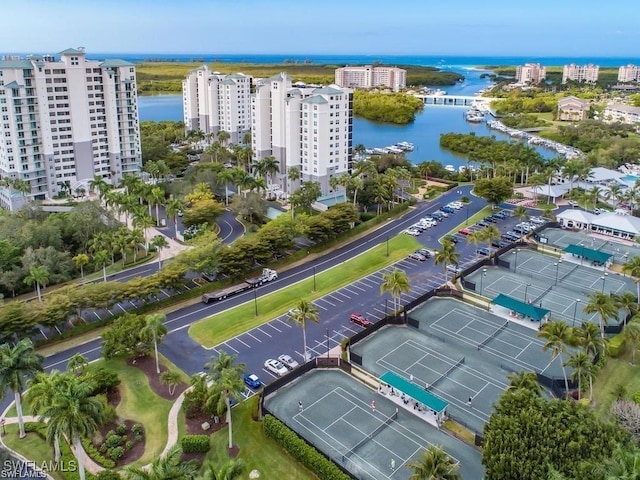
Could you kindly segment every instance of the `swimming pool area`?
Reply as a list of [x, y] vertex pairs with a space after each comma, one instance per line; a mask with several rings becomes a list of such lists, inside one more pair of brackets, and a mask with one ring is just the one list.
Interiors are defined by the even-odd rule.
[[634, 182], [638, 180], [640, 180], [640, 176], [632, 175], [625, 175], [625, 176], [621, 178], [621, 180], [629, 182]]
[[271, 206], [268, 206], [266, 214], [267, 217], [272, 220], [276, 218], [280, 215], [284, 213], [286, 213], [282, 210], [278, 209]]

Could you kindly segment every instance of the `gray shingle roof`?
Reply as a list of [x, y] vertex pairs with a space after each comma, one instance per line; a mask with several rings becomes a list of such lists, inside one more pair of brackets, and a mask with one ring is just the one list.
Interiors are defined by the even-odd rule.
[[61, 55], [84, 55], [85, 53], [86, 52], [76, 49], [70, 48], [58, 53]]
[[314, 89], [313, 92], [315, 94], [340, 94], [345, 93], [341, 90], [330, 86], [326, 87], [322, 87]]
[[99, 65], [102, 67], [120, 67], [131, 66], [135, 65], [133, 63], [118, 59], [109, 59], [107, 60], [106, 60]]
[[315, 104], [327, 104], [328, 102], [325, 98], [319, 95], [314, 95], [316, 96], [309, 97], [303, 100], [302, 99], [302, 103]]
[[19, 60], [4, 60], [0, 61], [0, 69], [18, 69], [33, 68], [32, 63], [28, 60], [23, 59]]

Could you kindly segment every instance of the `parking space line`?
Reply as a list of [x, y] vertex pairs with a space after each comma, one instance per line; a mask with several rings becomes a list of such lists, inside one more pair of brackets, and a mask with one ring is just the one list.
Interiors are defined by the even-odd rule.
[[377, 287], [379, 284], [379, 282], [374, 282], [374, 281], [369, 279], [369, 277], [365, 277], [360, 279], [355, 283], [362, 283], [370, 287]]
[[227, 343], [222, 344], [224, 345], [231, 350], [236, 353], [239, 353], [239, 351]]
[[344, 287], [340, 290], [344, 290], [348, 292], [357, 297], [357, 296], [361, 295], [361, 293], [353, 290], [349, 289], [349, 287]]
[[262, 340], [261, 340], [255, 336], [251, 333], [250, 332], [246, 332], [246, 334], [250, 336], [256, 340], [260, 343], [262, 343]]
[[277, 321], [289, 328], [293, 328], [292, 325], [289, 324], [280, 319], [277, 320]]
[[326, 311], [329, 310], [325, 307], [319, 304], [318, 301], [321, 299], [319, 299], [312, 303], [314, 304], [314, 305], [322, 310]]
[[326, 297], [323, 297], [318, 299], [314, 302], [317, 304], [317, 302], [322, 301], [329, 304], [330, 305], [334, 307], [336, 306], [336, 305], [327, 300]]
[[278, 332], [280, 333], [283, 331], [277, 328], [272, 324], [275, 322], [270, 322], [266, 324], [268, 326], [272, 328]]
[[[367, 291], [367, 289], [365, 289], [356, 285], [357, 284], [353, 283], [349, 285], [350, 287], [355, 288], [363, 292]], [[353, 292], [356, 293], [358, 292]]]
[[272, 336], [272, 335], [268, 333], [263, 330], [262, 329], [261, 327], [257, 327], [257, 330], [264, 334], [265, 335], [271, 338]]
[[[327, 295], [327, 297], [329, 297], [333, 300], [339, 303], [343, 303], [344, 301], [344, 299], [339, 298], [335, 296], [336, 292], [332, 292], [332, 293]], [[347, 298], [349, 298], [348, 296]]]
[[343, 287], [343, 289], [333, 292], [333, 295], [340, 295], [350, 300], [352, 297], [349, 296], [341, 292], [343, 291], [340, 291], [345, 289]]
[[236, 337], [235, 339], [239, 342], [243, 344], [244, 346], [249, 347], [250, 347], [250, 345], [241, 340], [240, 337]]

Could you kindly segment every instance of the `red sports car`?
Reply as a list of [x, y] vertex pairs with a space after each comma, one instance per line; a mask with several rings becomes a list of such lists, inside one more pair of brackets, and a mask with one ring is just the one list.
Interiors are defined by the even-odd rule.
[[362, 315], [358, 313], [352, 313], [350, 316], [350, 320], [354, 323], [364, 327], [368, 327], [371, 323], [367, 318]]

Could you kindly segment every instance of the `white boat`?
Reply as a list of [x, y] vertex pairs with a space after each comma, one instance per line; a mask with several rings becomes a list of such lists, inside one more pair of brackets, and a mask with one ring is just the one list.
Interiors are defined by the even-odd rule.
[[484, 114], [479, 110], [474, 108], [470, 110], [465, 113], [465, 118], [468, 122], [479, 123], [483, 122], [484, 120]]
[[403, 141], [404, 142], [399, 142], [396, 146], [406, 151], [413, 151], [414, 149], [414, 145], [411, 143]]
[[389, 146], [384, 149], [386, 150], [390, 153], [396, 154], [400, 154], [404, 152], [404, 150], [395, 146]]
[[455, 173], [455, 167], [452, 165], [450, 164], [445, 166], [445, 170], [451, 172]]

